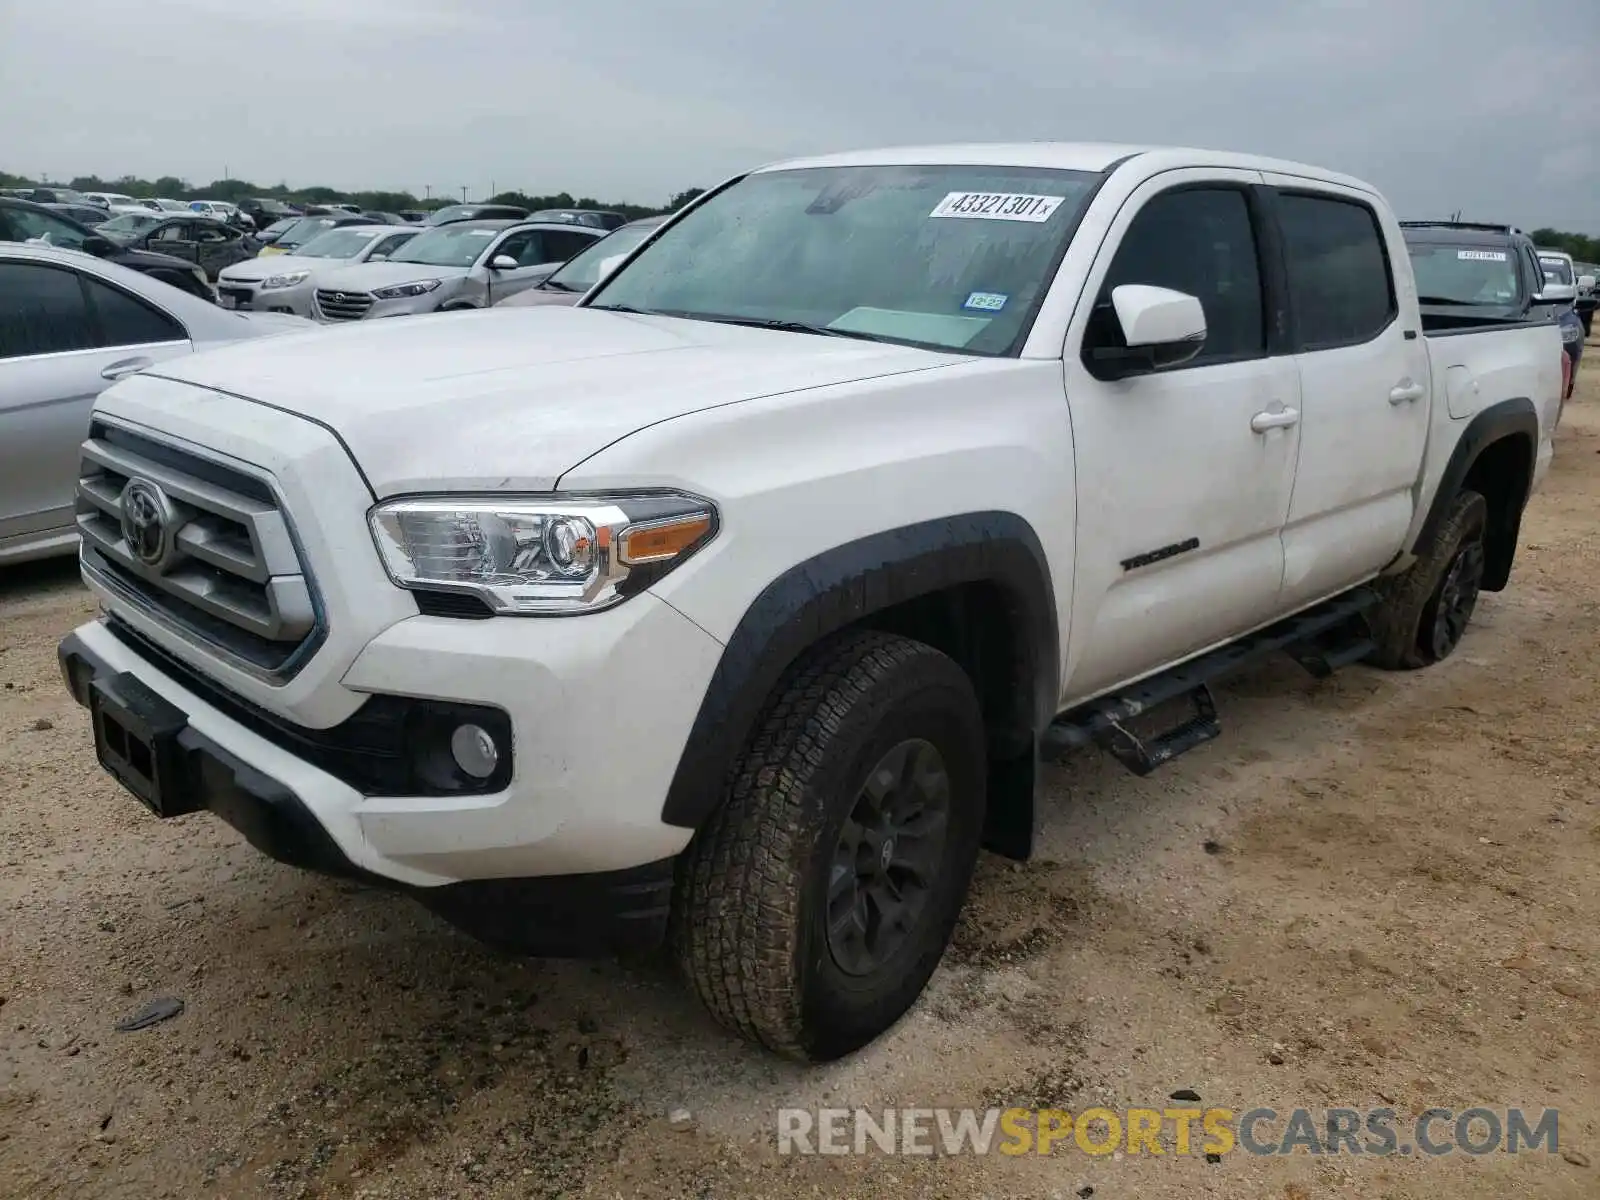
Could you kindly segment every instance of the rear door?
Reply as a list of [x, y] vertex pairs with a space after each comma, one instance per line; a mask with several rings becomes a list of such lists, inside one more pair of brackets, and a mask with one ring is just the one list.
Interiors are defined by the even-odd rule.
[[1399, 225], [1369, 195], [1339, 186], [1268, 174], [1283, 248], [1290, 331], [1299, 371], [1302, 414], [1300, 449], [1293, 496], [1284, 533], [1285, 565], [1283, 607], [1299, 608], [1371, 577], [1400, 551], [1411, 522], [1430, 418], [1430, 378], [1426, 347], [1414, 320], [1402, 320], [1401, 312], [1417, 313], [1414, 295], [1403, 307], [1397, 288], [1411, 283], [1410, 270], [1397, 271], [1390, 255], [1405, 253]]
[[90, 409], [96, 396], [117, 377], [190, 349], [188, 334], [179, 322], [149, 303], [90, 274], [36, 261], [0, 259], [0, 540], [71, 526], [80, 443], [86, 437]]

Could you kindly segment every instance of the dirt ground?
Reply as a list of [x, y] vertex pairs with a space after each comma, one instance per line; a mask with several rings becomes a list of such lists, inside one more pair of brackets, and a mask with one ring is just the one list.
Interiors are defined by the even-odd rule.
[[[957, 943], [918, 1008], [880, 1043], [844, 1063], [810, 1071], [776, 1061], [723, 1035], [664, 971], [603, 964], [502, 960], [400, 898], [308, 876], [265, 860], [207, 814], [158, 823], [96, 768], [84, 714], [68, 701], [55, 670], [56, 640], [93, 611], [69, 564], [0, 575], [0, 1197], [738, 1197], [742, 1196], [1421, 1197], [1600, 1197], [1600, 683], [1600, 344], [1563, 422], [1552, 476], [1530, 510], [1511, 588], [1484, 600], [1462, 650], [1439, 668], [1402, 676], [1355, 668], [1318, 683], [1285, 660], [1220, 691], [1224, 737], [1142, 781], [1091, 754], [1050, 769], [1039, 856], [1025, 867], [985, 860]], [[1067, 1146], [1050, 1157], [780, 1157], [774, 1137], [779, 1106], [1161, 1106], [1181, 1087], [1223, 1107], [1491, 1107], [1559, 1107], [1561, 1153], [1436, 1158], [1087, 1156]], [[185, 1011], [157, 1028], [119, 1034], [113, 1024], [156, 996], [181, 997]]]

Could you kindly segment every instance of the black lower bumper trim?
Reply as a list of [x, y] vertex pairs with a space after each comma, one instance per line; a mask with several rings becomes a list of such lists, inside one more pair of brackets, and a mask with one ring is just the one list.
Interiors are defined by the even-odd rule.
[[[262, 854], [291, 866], [406, 893], [461, 930], [496, 949], [519, 954], [558, 957], [597, 957], [649, 953], [665, 938], [673, 881], [674, 860], [667, 859], [620, 871], [459, 882], [438, 887], [413, 887], [372, 873], [351, 862], [293, 789], [241, 760], [187, 724], [175, 736], [179, 752], [173, 765], [184, 800], [182, 811], [206, 809], [228, 823]], [[63, 679], [77, 702], [88, 707], [96, 679], [109, 680], [118, 674], [76, 634], [69, 634], [57, 648]]]

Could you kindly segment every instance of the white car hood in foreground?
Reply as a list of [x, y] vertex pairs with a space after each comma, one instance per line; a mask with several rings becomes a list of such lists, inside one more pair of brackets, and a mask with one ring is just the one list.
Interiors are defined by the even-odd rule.
[[549, 307], [438, 314], [339, 326], [260, 340], [163, 363], [143, 373], [229, 393], [310, 417], [338, 432], [379, 496], [444, 490], [547, 491], [567, 471], [602, 448], [646, 426], [704, 409], [766, 396], [960, 363], [964, 357], [872, 342], [576, 308]]

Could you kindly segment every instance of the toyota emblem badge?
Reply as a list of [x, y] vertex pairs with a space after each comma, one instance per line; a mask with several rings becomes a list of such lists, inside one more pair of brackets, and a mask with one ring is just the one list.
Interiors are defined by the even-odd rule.
[[157, 485], [143, 478], [133, 478], [124, 488], [121, 498], [121, 531], [134, 557], [147, 566], [158, 568], [167, 560], [170, 546], [171, 506], [166, 496]]

